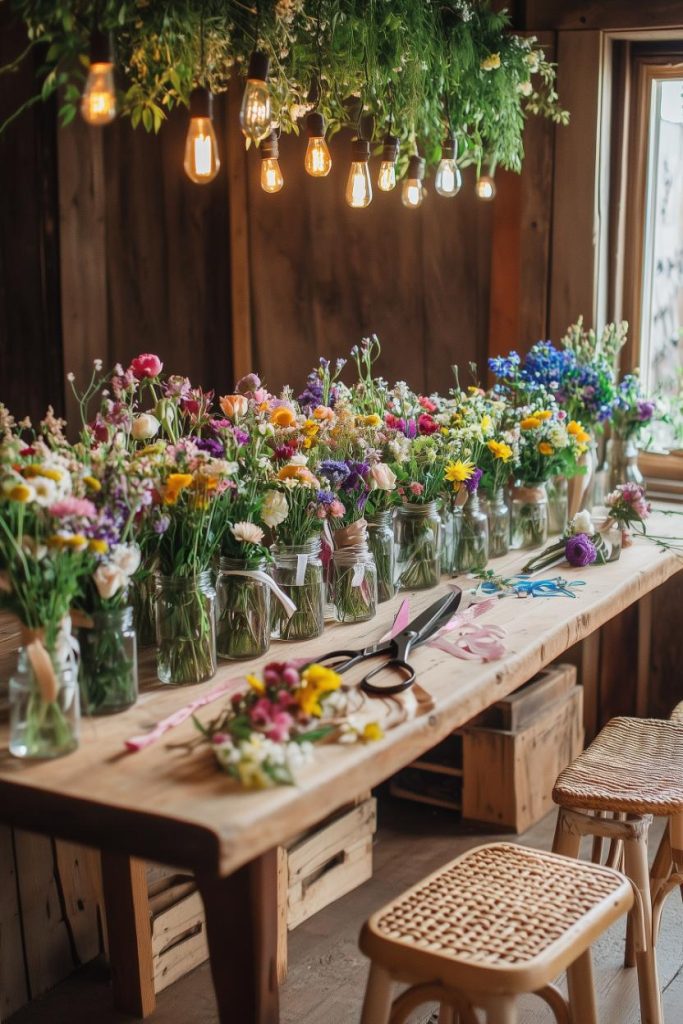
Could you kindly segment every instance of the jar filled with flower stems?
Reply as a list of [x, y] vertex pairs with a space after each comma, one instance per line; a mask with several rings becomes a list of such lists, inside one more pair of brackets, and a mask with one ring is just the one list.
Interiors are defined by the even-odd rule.
[[441, 572], [441, 531], [440, 504], [437, 499], [420, 504], [406, 502], [398, 507], [394, 527], [396, 564], [395, 569], [396, 586], [400, 589], [428, 589], [438, 585]]
[[440, 512], [441, 530], [441, 572], [449, 576], [454, 572], [456, 563], [457, 533], [459, 526], [461, 508], [455, 505], [450, 495], [443, 499]]
[[156, 575], [157, 674], [161, 682], [172, 684], [186, 684], [203, 682], [212, 678], [216, 671], [216, 595], [211, 571], [207, 570], [195, 574], [183, 576]]
[[220, 558], [216, 587], [217, 615], [217, 653], [219, 658], [234, 660], [257, 657], [267, 652], [270, 645], [271, 623], [271, 603], [265, 559], [248, 560], [224, 556]]
[[506, 500], [505, 490], [502, 486], [497, 488], [488, 500], [486, 511], [488, 520], [489, 540], [489, 557], [499, 557], [507, 554], [510, 546], [510, 509]]
[[515, 550], [539, 547], [547, 542], [549, 527], [548, 501], [544, 482], [530, 484], [518, 483], [512, 488], [511, 503], [511, 530], [510, 547]]
[[270, 571], [279, 588], [295, 603], [296, 610], [290, 617], [279, 603], [273, 602], [271, 618], [271, 637], [282, 640], [302, 640], [314, 638], [322, 634], [324, 626], [325, 587], [320, 538], [316, 535], [302, 544], [286, 544], [279, 542], [271, 547], [274, 563]]
[[367, 621], [375, 616], [377, 605], [377, 571], [374, 558], [366, 543], [337, 549], [333, 552], [330, 582], [330, 597], [335, 610], [335, 617], [339, 622], [346, 623]]
[[77, 635], [80, 648], [80, 681], [83, 711], [89, 715], [109, 714], [124, 710], [134, 704], [138, 695], [138, 676], [136, 635], [133, 623], [133, 608], [129, 606], [102, 609], [81, 617]]
[[394, 572], [395, 557], [394, 552], [393, 509], [378, 512], [374, 517], [367, 519], [368, 535], [368, 546], [374, 557], [377, 576], [377, 597], [379, 604], [388, 601], [395, 595]]
[[469, 496], [461, 512], [456, 551], [456, 568], [459, 573], [483, 570], [486, 566], [489, 556], [489, 530], [487, 516], [480, 507], [478, 494], [475, 489]]
[[136, 579], [131, 589], [131, 593], [133, 613], [133, 621], [137, 642], [140, 647], [153, 646], [156, 641], [156, 615], [155, 611], [156, 587], [154, 576], [154, 570], [143, 570]]
[[566, 476], [555, 476], [550, 478], [546, 485], [548, 504], [549, 533], [564, 533], [568, 522], [568, 482]]
[[9, 681], [9, 750], [13, 756], [26, 759], [52, 759], [73, 751], [78, 745], [80, 714], [78, 670], [75, 654], [79, 646], [70, 634], [70, 623], [66, 620], [56, 630], [22, 628], [22, 645], [18, 651], [16, 668]]

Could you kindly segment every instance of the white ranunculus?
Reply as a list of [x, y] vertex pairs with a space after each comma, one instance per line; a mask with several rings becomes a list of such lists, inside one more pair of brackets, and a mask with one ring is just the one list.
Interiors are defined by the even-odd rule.
[[140, 550], [136, 544], [120, 544], [113, 551], [111, 557], [111, 562], [123, 572], [128, 577], [132, 576], [137, 570], [140, 564], [141, 558], [141, 554]]
[[263, 540], [264, 536], [264, 532], [260, 527], [253, 523], [247, 522], [237, 522], [230, 528], [233, 536], [238, 542], [259, 545]]
[[299, 453], [292, 456], [289, 463], [290, 465], [299, 466], [306, 466], [308, 461], [308, 457], [303, 453]]
[[157, 417], [150, 413], [141, 413], [133, 420], [132, 429], [132, 436], [137, 440], [147, 440], [155, 437], [160, 428], [160, 422]]
[[370, 476], [372, 483], [372, 489], [377, 489], [386, 491], [390, 491], [395, 489], [397, 478], [392, 469], [386, 463], [377, 463], [370, 468]]
[[111, 598], [127, 585], [128, 581], [128, 577], [119, 567], [112, 563], [102, 563], [96, 570], [93, 577], [99, 596], [104, 600]]
[[271, 528], [276, 527], [287, 519], [289, 509], [287, 500], [284, 494], [278, 491], [269, 491], [264, 500], [261, 512], [261, 518], [264, 523]]
[[572, 534], [578, 534], [583, 533], [591, 536], [594, 532], [594, 528], [589, 510], [582, 510], [574, 516], [570, 527]]

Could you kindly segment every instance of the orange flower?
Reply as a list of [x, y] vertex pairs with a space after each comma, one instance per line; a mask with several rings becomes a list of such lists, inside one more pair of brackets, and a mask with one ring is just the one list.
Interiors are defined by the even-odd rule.
[[294, 465], [290, 464], [282, 467], [278, 472], [278, 479], [283, 480], [291, 479], [296, 480], [304, 485], [312, 487], [319, 487], [319, 481], [307, 466], [301, 465]]
[[539, 427], [541, 422], [537, 416], [533, 415], [525, 418], [521, 421], [520, 426], [522, 430], [529, 430], [534, 429]]
[[270, 422], [275, 425], [281, 427], [290, 427], [294, 425], [296, 421], [296, 416], [292, 409], [286, 406], [279, 406], [272, 411], [270, 417]]
[[545, 456], [549, 456], [554, 453], [554, 449], [552, 445], [546, 441], [542, 441], [537, 445], [539, 453]]
[[335, 419], [335, 413], [330, 407], [322, 405], [318, 405], [313, 412], [313, 417], [318, 420], [331, 421]]
[[175, 473], [169, 475], [166, 481], [163, 496], [164, 505], [172, 505], [176, 503], [179, 495], [182, 490], [191, 486], [193, 482], [193, 477], [191, 474]]
[[242, 395], [236, 394], [232, 394], [221, 397], [219, 403], [222, 410], [226, 417], [230, 419], [237, 419], [247, 413], [248, 409], [248, 400]]
[[586, 444], [590, 439], [590, 434], [585, 430], [580, 422], [572, 420], [567, 425], [567, 430], [568, 434], [574, 437], [578, 444]]
[[547, 410], [541, 410], [534, 413], [534, 417], [542, 421], [550, 419], [552, 416], [552, 412]]

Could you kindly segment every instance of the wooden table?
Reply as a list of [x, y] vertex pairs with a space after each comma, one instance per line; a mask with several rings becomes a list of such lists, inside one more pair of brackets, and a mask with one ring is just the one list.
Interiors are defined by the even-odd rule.
[[[172, 688], [149, 685], [135, 707], [120, 715], [83, 721], [81, 747], [73, 754], [53, 762], [23, 763], [8, 756], [6, 726], [0, 732], [0, 820], [14, 826], [101, 848], [109, 886], [128, 892], [137, 857], [175, 865], [195, 872], [205, 906], [213, 976], [222, 1022], [274, 1024], [279, 1018], [276, 970], [276, 848], [413, 761], [460, 725], [531, 678], [537, 671], [672, 576], [683, 564], [680, 555], [660, 551], [653, 543], [637, 539], [616, 564], [561, 573], [588, 581], [577, 598], [503, 599], [480, 619], [507, 627], [507, 654], [503, 660], [487, 664], [457, 660], [436, 648], [424, 647], [412, 654], [420, 685], [434, 701], [431, 709], [392, 728], [381, 742], [365, 745], [319, 747], [313, 764], [301, 773], [299, 786], [246, 792], [218, 771], [209, 750], [170, 749], [164, 740], [139, 753], [127, 754], [123, 743], [224, 679], [240, 675], [240, 667], [223, 662], [214, 681], [196, 687]], [[248, 666], [251, 671], [271, 660], [302, 656], [312, 659], [337, 646], [354, 646], [380, 637], [388, 629], [400, 601], [383, 604], [375, 621], [357, 626], [331, 626], [320, 639], [299, 645], [274, 645], [269, 655]], [[650, 532], [683, 535], [683, 520], [655, 515]], [[518, 572], [528, 555], [515, 553], [491, 563], [498, 572]], [[410, 595], [413, 615], [438, 597], [439, 589]], [[179, 744], [196, 735], [190, 721], [168, 735], [168, 742]], [[123, 920], [135, 915], [135, 906], [125, 901], [107, 910]], [[217, 712], [214, 704], [201, 713], [205, 720]], [[646, 674], [648, 661], [642, 657], [642, 672]]]

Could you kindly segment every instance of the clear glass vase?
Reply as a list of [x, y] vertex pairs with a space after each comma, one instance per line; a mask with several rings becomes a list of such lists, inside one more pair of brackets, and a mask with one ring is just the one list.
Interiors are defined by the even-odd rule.
[[91, 614], [92, 626], [80, 626], [77, 634], [80, 647], [80, 683], [83, 712], [89, 715], [109, 714], [124, 710], [134, 704], [138, 695], [137, 649], [132, 606], [117, 609], [103, 610]]
[[403, 590], [432, 588], [439, 584], [441, 569], [441, 524], [439, 502], [432, 501], [424, 504], [406, 503], [398, 508], [394, 525], [396, 557], [395, 576], [397, 587]]
[[443, 501], [440, 513], [441, 531], [441, 573], [451, 576], [455, 570], [456, 564], [457, 534], [460, 520], [461, 508], [454, 506], [448, 497]]
[[216, 585], [217, 615], [217, 653], [219, 658], [235, 660], [257, 657], [267, 652], [270, 645], [271, 617], [270, 589], [265, 582], [247, 574], [254, 571], [265, 572], [265, 560], [253, 562], [232, 558], [221, 557]]
[[557, 476], [552, 478], [547, 482], [546, 489], [548, 500], [548, 512], [549, 532], [553, 534], [563, 533], [568, 523], [568, 482], [565, 476]]
[[216, 638], [215, 615], [216, 594], [210, 570], [187, 577], [156, 575], [157, 676], [161, 682], [171, 684], [189, 684], [203, 682], [212, 678], [216, 671]]
[[133, 611], [133, 621], [137, 642], [140, 647], [154, 646], [156, 642], [156, 615], [155, 610], [156, 586], [153, 572], [141, 577], [133, 586], [131, 591]]
[[335, 610], [336, 621], [346, 623], [367, 621], [375, 616], [377, 605], [377, 571], [374, 559], [366, 544], [334, 550], [330, 582], [330, 598]]
[[634, 439], [624, 439], [613, 437], [607, 442], [606, 451], [606, 476], [605, 483], [608, 493], [613, 491], [619, 484], [634, 483], [642, 486], [644, 478], [638, 466], [638, 449]]
[[489, 531], [489, 557], [500, 557], [508, 553], [510, 544], [510, 509], [506, 500], [504, 487], [499, 487], [487, 501], [485, 510], [487, 514]]
[[272, 549], [274, 560], [271, 574], [280, 588], [294, 603], [297, 609], [289, 619], [279, 602], [272, 602], [271, 633], [272, 638], [290, 641], [296, 641], [310, 639], [321, 635], [324, 628], [325, 582], [321, 556], [321, 541], [317, 536], [302, 545], [274, 545]]
[[21, 647], [18, 652], [16, 668], [9, 681], [9, 750], [13, 756], [25, 759], [50, 759], [62, 756], [76, 749], [78, 745], [80, 708], [77, 665], [73, 657], [61, 658], [51, 655], [53, 674], [46, 679], [44, 671], [34, 669], [27, 647]]
[[511, 531], [510, 548], [515, 549], [529, 549], [544, 545], [548, 538], [548, 501], [544, 482], [530, 485], [517, 484], [513, 487], [511, 499]]
[[476, 492], [468, 496], [467, 501], [462, 509], [460, 527], [458, 533], [456, 554], [455, 558], [457, 571], [461, 573], [483, 570], [488, 562], [489, 552], [489, 530], [487, 517], [480, 507], [478, 496]]
[[395, 595], [394, 570], [394, 545], [393, 510], [388, 510], [379, 513], [371, 519], [367, 519], [368, 535], [368, 546], [374, 557], [377, 575], [377, 597], [379, 604], [388, 601]]

